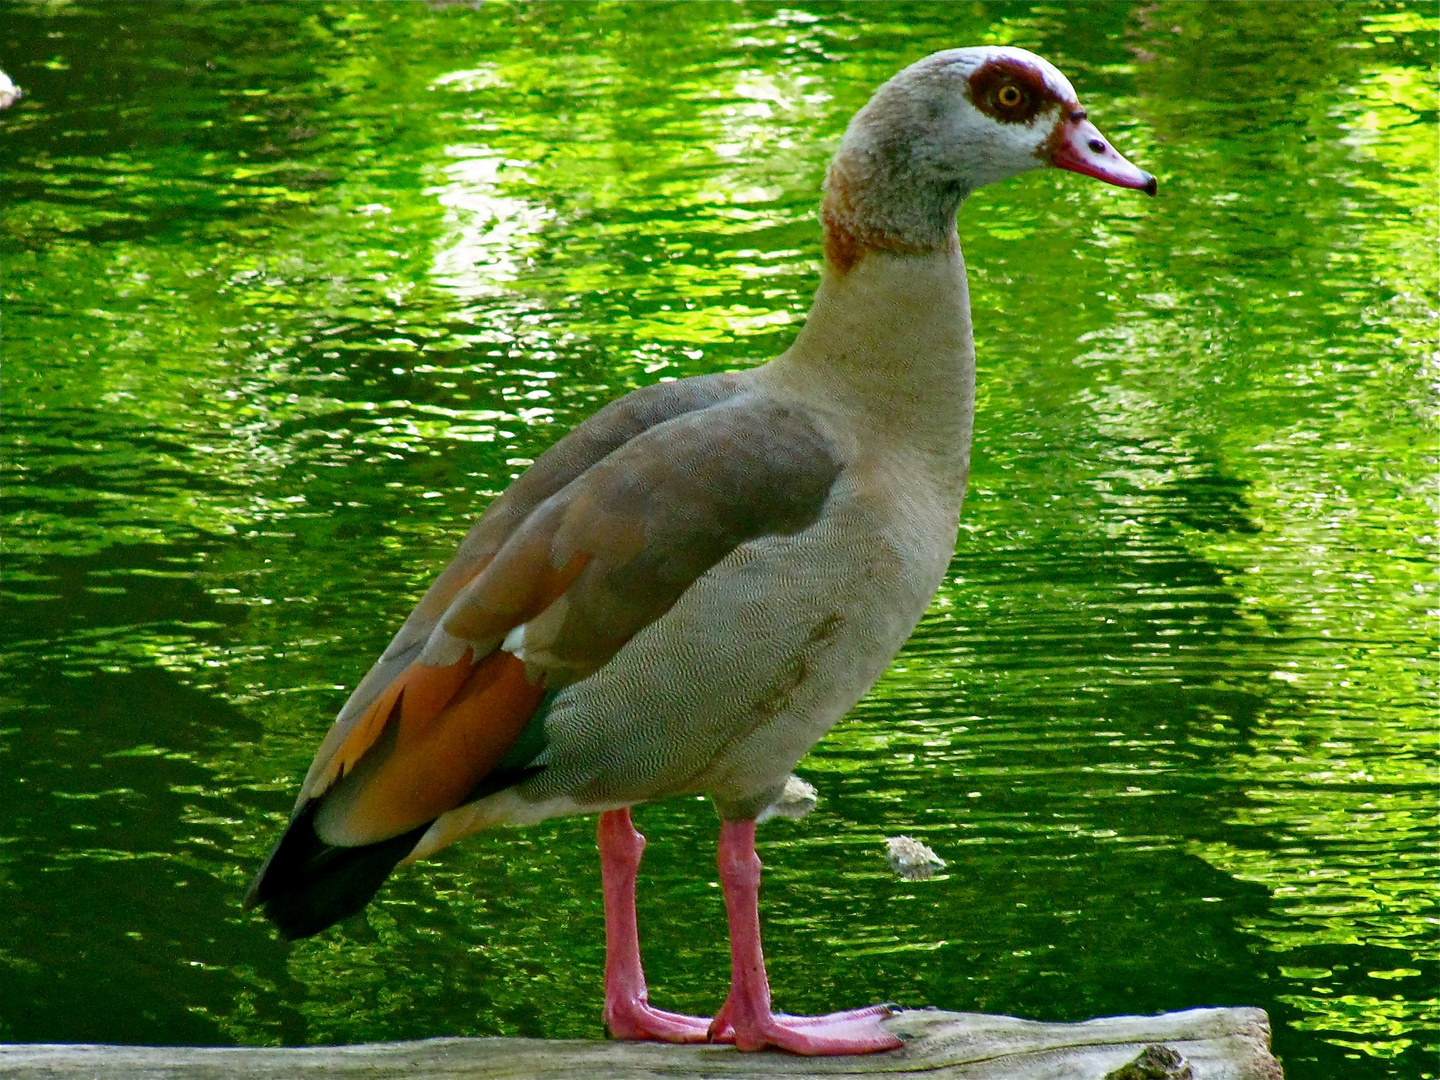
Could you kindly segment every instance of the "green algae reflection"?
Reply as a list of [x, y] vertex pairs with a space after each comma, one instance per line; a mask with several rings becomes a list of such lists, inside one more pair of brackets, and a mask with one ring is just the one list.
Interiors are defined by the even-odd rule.
[[[1067, 175], [1035, 174], [975, 196], [960, 217], [975, 303], [981, 393], [972, 487], [952, 572], [915, 638], [874, 692], [803, 764], [821, 808], [764, 830], [766, 932], [780, 1007], [810, 1012], [875, 1000], [1062, 1019], [1235, 1003], [1266, 1007], [1288, 1072], [1296, 1077], [1435, 1077], [1436, 17], [1422, 4], [763, 5], [14, 4], [0, 26], [0, 64], [28, 93], [0, 122], [4, 265], [4, 720], [0, 727], [0, 1039], [32, 1041], [311, 1043], [463, 1034], [598, 1036], [603, 935], [589, 821], [569, 820], [471, 841], [399, 876], [360, 920], [291, 947], [237, 906], [330, 716], [476, 513], [559, 433], [635, 385], [759, 362], [786, 346], [808, 306], [818, 264], [817, 187], [844, 122], [883, 78], [932, 49], [985, 41], [1034, 47], [1066, 70], [1104, 131], [1162, 181], [1153, 203]], [[656, 1002], [698, 1013], [720, 1001], [727, 963], [708, 806], [687, 800], [639, 811], [650, 837], [640, 911]], [[930, 882], [900, 882], [884, 867], [884, 838], [901, 832], [928, 842], [949, 864]]]

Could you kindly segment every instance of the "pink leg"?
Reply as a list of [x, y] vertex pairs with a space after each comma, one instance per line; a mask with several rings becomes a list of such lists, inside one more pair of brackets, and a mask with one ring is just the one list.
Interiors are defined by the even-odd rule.
[[710, 1018], [692, 1017], [651, 1008], [640, 957], [635, 902], [636, 877], [646, 839], [634, 829], [628, 808], [601, 814], [596, 834], [601, 858], [606, 927], [606, 952], [604, 1021], [615, 1038], [625, 1040], [651, 1039], [665, 1042], [690, 1043], [706, 1041], [711, 1024]]
[[754, 848], [755, 822], [722, 822], [718, 861], [730, 927], [732, 962], [732, 982], [730, 995], [710, 1026], [712, 1041], [734, 1042], [738, 1049], [751, 1052], [771, 1045], [805, 1055], [861, 1054], [898, 1048], [903, 1042], [879, 1023], [891, 1011], [883, 1005], [821, 1016], [799, 1017], [773, 1013], [760, 936], [757, 898], [762, 866]]

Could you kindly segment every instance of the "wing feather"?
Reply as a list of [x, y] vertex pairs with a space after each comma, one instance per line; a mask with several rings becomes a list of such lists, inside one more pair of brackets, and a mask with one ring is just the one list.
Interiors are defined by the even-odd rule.
[[[357, 740], [368, 746], [381, 731], [374, 723], [375, 704], [422, 656], [422, 651], [456, 596], [488, 566], [495, 556], [536, 507], [561, 490], [595, 464], [648, 429], [687, 412], [707, 408], [742, 391], [746, 382], [744, 374], [722, 373], [643, 387], [607, 405], [543, 453], [478, 519], [460, 545], [456, 555], [435, 580], [382, 654], [346, 701], [316, 755], [296, 801], [296, 813], [324, 784], [321, 777], [335, 778], [330, 764], [341, 745], [347, 743], [357, 723], [365, 727], [369, 737]], [[448, 663], [433, 666], [452, 666], [456, 657], [443, 657]]]
[[[341, 714], [322, 747], [301, 791], [297, 812], [314, 803], [313, 828], [321, 842], [338, 847], [380, 844], [468, 802], [526, 733], [543, 696], [598, 671], [638, 632], [661, 617], [704, 574], [748, 540], [798, 532], [817, 520], [843, 464], [815, 419], [800, 410], [753, 393], [741, 393], [643, 429], [533, 506], [496, 546], [489, 512], [465, 542], [494, 550], [463, 552], [446, 572], [451, 584], [469, 572], [440, 615], [433, 615], [439, 582], [411, 617], [417, 628], [432, 626], [423, 648], [403, 647], [407, 664], [361, 706]], [[526, 506], [554, 475], [508, 506]], [[526, 741], [540, 755], [546, 745], [541, 729]], [[529, 762], [509, 762], [517, 778], [526, 775]]]
[[[700, 576], [749, 539], [800, 532], [817, 518], [843, 463], [814, 420], [792, 407], [747, 395], [658, 424], [606, 457], [536, 509], [480, 574], [459, 592], [440, 623], [444, 632], [480, 645], [524, 622], [523, 634], [516, 643], [533, 673], [546, 673], [548, 686], [555, 689], [597, 671], [638, 631], [664, 614]], [[544, 610], [521, 619], [516, 596], [534, 596], [516, 580], [551, 581], [577, 565], [583, 567]]]
[[523, 664], [507, 652], [496, 651], [471, 669], [468, 655], [461, 661], [467, 670], [460, 685], [440, 709], [424, 723], [406, 722], [403, 703], [382, 737], [369, 748], [353, 771], [340, 778], [320, 802], [314, 821], [315, 833], [329, 845], [353, 847], [379, 842], [410, 831], [459, 806], [500, 763], [528, 723], [543, 695], [543, 688], [526, 677]]

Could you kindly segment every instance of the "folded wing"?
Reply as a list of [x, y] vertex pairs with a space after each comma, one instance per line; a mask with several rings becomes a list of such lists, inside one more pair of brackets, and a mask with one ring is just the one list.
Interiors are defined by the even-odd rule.
[[[299, 896], [336, 871], [325, 868], [369, 857], [388, 864], [375, 880], [346, 869], [343, 875], [368, 889], [362, 897], [311, 903], [286, 933], [314, 933], [332, 909], [342, 917], [360, 908], [433, 819], [534, 771], [529, 762], [543, 751], [546, 694], [597, 672], [640, 630], [656, 620], [705, 572], [747, 540], [804, 530], [820, 513], [843, 462], [811, 416], [728, 383], [688, 379], [664, 401], [641, 401], [618, 413], [624, 439], [586, 431], [605, 411], [554, 447], [488, 511], [338, 718], [308, 773], [293, 821], [248, 896], [286, 929], [287, 896]], [[645, 419], [666, 407], [679, 414], [642, 428]]]

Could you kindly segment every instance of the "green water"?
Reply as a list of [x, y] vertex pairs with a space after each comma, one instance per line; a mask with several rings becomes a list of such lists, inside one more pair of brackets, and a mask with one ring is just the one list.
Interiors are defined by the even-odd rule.
[[[364, 917], [292, 946], [237, 905], [331, 716], [480, 508], [548, 443], [608, 399], [653, 380], [748, 365], [779, 352], [794, 334], [817, 280], [817, 186], [843, 124], [880, 81], [929, 50], [988, 41], [1031, 46], [1065, 69], [1103, 131], [1161, 182], [1156, 201], [1064, 173], [1034, 174], [979, 193], [961, 210], [981, 369], [974, 474], [952, 573], [911, 643], [873, 693], [801, 765], [822, 796], [813, 816], [762, 828], [763, 912], [777, 1004], [811, 1012], [881, 1000], [1065, 1020], [1233, 1003], [1265, 1007], [1290, 1077], [1435, 1077], [1436, 1029], [1436, 43], [1433, 4], [824, 6], [7, 5], [0, 9], [0, 64], [29, 95], [0, 118], [3, 268], [4, 602], [0, 636], [0, 1039], [158, 1043], [314, 1043], [456, 1034], [600, 1036], [602, 918], [590, 819], [474, 838], [393, 879]], [[642, 933], [656, 1002], [704, 1013], [724, 996], [727, 961], [710, 806], [688, 800], [643, 808]], [[950, 864], [934, 881], [899, 882], [883, 863], [884, 836], [922, 837]]]

